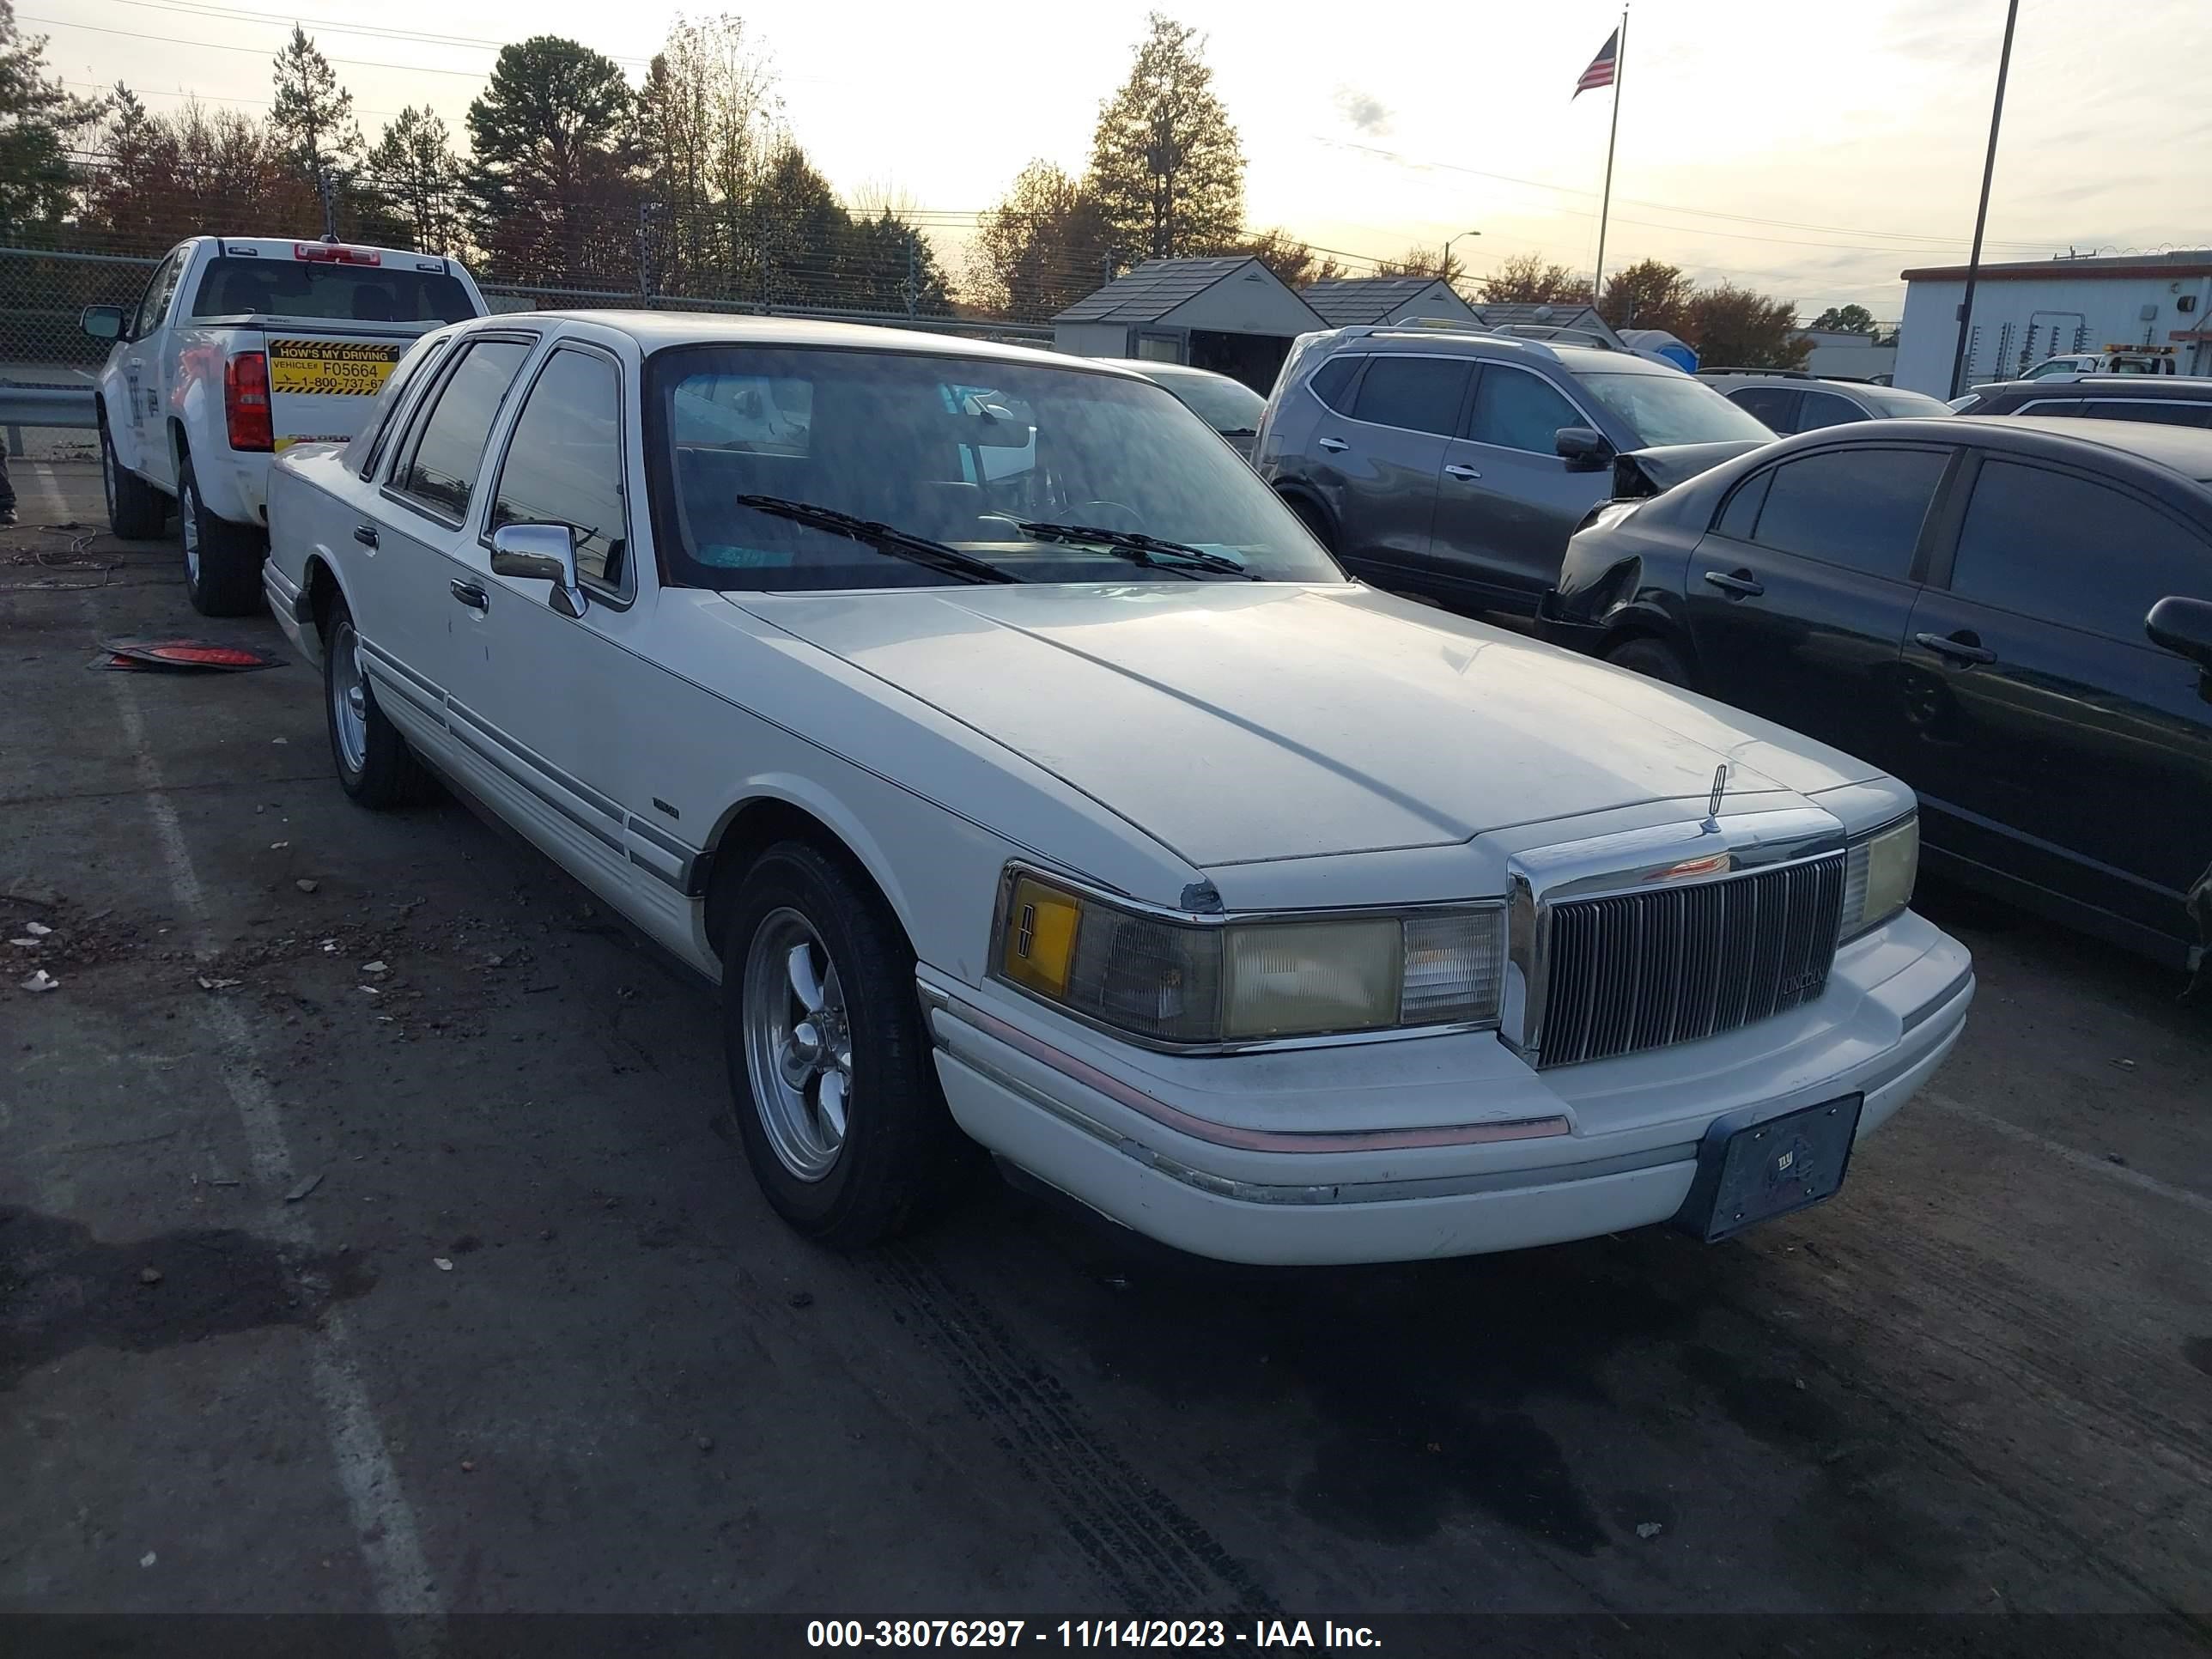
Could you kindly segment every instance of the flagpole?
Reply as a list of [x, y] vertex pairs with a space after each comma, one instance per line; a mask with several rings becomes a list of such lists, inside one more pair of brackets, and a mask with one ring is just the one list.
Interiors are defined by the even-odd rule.
[[1616, 46], [1613, 86], [1614, 95], [1610, 125], [1607, 164], [1592, 292], [1592, 308], [1601, 300], [1606, 238], [1619, 112], [1625, 69], [1626, 41], [1628, 12], [1625, 5]]

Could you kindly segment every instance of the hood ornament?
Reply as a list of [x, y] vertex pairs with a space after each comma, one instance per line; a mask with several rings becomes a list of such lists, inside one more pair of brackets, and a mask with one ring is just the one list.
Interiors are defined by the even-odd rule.
[[1717, 816], [1724, 797], [1729, 769], [1724, 762], [1717, 767], [1714, 775], [1708, 802], [1708, 812], [1700, 828], [1702, 833], [1719, 833], [1720, 829]]

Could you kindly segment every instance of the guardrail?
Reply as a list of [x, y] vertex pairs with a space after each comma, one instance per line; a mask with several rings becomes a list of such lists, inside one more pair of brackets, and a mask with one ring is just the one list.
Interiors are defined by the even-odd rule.
[[0, 385], [0, 428], [56, 428], [92, 429], [97, 427], [96, 395], [92, 386], [65, 387]]

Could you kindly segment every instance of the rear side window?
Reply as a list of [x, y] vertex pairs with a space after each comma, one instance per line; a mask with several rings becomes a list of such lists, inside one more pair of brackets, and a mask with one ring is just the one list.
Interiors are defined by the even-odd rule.
[[1364, 358], [1355, 356], [1339, 356], [1329, 361], [1315, 373], [1309, 383], [1313, 392], [1326, 405], [1342, 413], [1349, 413], [1349, 394], [1352, 383]]
[[2179, 399], [2142, 399], [2131, 401], [2100, 401], [2089, 403], [2083, 412], [2091, 417], [2130, 420], [2202, 428], [2212, 427], [2212, 403], [2197, 403]]
[[1894, 580], [1908, 579], [1921, 528], [1948, 459], [1943, 452], [1859, 447], [1817, 453], [1777, 466], [1748, 538], [1759, 545]]
[[1588, 422], [1560, 392], [1537, 375], [1519, 368], [1492, 364], [1482, 368], [1467, 432], [1472, 441], [1547, 455], [1556, 454], [1554, 435], [1562, 428], [1588, 425]]
[[471, 343], [435, 395], [436, 401], [419, 426], [419, 435], [396, 483], [400, 491], [456, 520], [465, 516], [483, 459], [489, 431], [501, 403], [532, 347], [521, 342], [495, 340]]
[[2212, 599], [2212, 545], [2168, 514], [2131, 495], [2087, 478], [2010, 461], [1990, 460], [1978, 475], [1954, 560], [1950, 587], [1961, 599], [2140, 644], [2146, 615], [2158, 599], [2172, 595]]
[[1786, 434], [1796, 430], [1795, 420], [1797, 403], [1802, 394], [1795, 389], [1769, 386], [1744, 387], [1726, 394], [1729, 400], [1778, 434]]
[[1357, 392], [1354, 417], [1372, 423], [1443, 435], [1455, 434], [1470, 372], [1468, 362], [1424, 357], [1378, 356], [1371, 360]]
[[263, 258], [221, 256], [209, 262], [196, 289], [190, 314], [198, 319], [252, 313], [369, 322], [459, 322], [477, 314], [459, 280], [442, 270], [423, 271], [390, 263], [376, 266]]
[[564, 525], [573, 530], [580, 576], [610, 586], [619, 584], [626, 544], [626, 511], [621, 459], [619, 372], [613, 363], [592, 353], [562, 349], [554, 352], [532, 386], [516, 419], [497, 485], [490, 520], [492, 528], [515, 523]]
[[1797, 430], [1804, 431], [1858, 422], [1869, 418], [1859, 408], [1843, 398], [1826, 392], [1807, 391], [1799, 413]]
[[368, 421], [349, 445], [346, 463], [360, 477], [369, 477], [386, 447], [393, 417], [409, 386], [424, 379], [431, 365], [442, 357], [447, 340], [419, 342], [404, 356], [386, 380], [372, 406]]

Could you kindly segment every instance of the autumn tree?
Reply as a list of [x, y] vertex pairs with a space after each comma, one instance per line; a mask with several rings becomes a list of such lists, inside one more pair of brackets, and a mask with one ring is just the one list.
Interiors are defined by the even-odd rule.
[[[289, 147], [265, 124], [234, 109], [211, 109], [193, 100], [165, 115], [150, 115], [135, 94], [118, 84], [113, 97], [115, 112], [95, 140], [106, 162], [86, 179], [78, 217], [80, 233], [112, 249], [157, 253], [187, 235], [210, 232], [300, 237], [322, 223], [322, 204]], [[377, 227], [344, 204], [339, 217], [340, 233], [366, 238]]]
[[368, 153], [364, 170], [366, 179], [416, 248], [443, 255], [456, 252], [462, 240], [462, 167], [453, 149], [450, 132], [441, 118], [427, 107], [408, 106], [385, 127], [376, 145]]
[[1674, 330], [1698, 350], [1702, 363], [1716, 366], [1792, 368], [1802, 368], [1811, 352], [1811, 343], [1798, 335], [1794, 305], [1723, 281], [1697, 291], [1686, 307], [1683, 326]]
[[1590, 283], [1562, 264], [1547, 262], [1540, 254], [1533, 252], [1509, 257], [1480, 284], [1482, 301], [1493, 303], [1588, 304], [1590, 299]]
[[364, 142], [352, 112], [351, 93], [339, 84], [331, 65], [296, 21], [289, 41], [273, 60], [273, 93], [268, 124], [271, 137], [301, 172], [324, 204], [325, 230], [336, 234], [337, 196], [360, 161]]
[[632, 95], [618, 66], [599, 52], [560, 37], [538, 36], [501, 48], [485, 90], [471, 103], [466, 118], [473, 151], [468, 182], [477, 241], [487, 252], [493, 270], [505, 280], [544, 283], [627, 284], [635, 277], [639, 223]]
[[1457, 255], [1448, 251], [1415, 246], [1408, 248], [1400, 258], [1378, 260], [1372, 274], [1379, 277], [1418, 277], [1443, 280], [1455, 286], [1467, 274], [1466, 266]]
[[1215, 252], [1236, 242], [1243, 221], [1244, 155], [1225, 107], [1211, 89], [1212, 72], [1202, 57], [1203, 35], [1154, 12], [1127, 82], [1103, 106], [1094, 137], [1088, 187], [1118, 241], [1135, 258], [1180, 257]]
[[726, 15], [693, 24], [678, 16], [635, 99], [637, 136], [646, 169], [655, 286], [678, 292], [735, 294], [757, 290], [760, 273], [756, 226], [760, 192], [773, 165], [791, 143], [772, 66], [754, 47], [740, 19]]
[[1686, 325], [1686, 318], [1694, 295], [1693, 286], [1680, 268], [1656, 258], [1648, 258], [1614, 272], [1607, 281], [1599, 309], [1605, 320], [1614, 328], [1634, 327], [1664, 329], [1681, 336]]
[[50, 231], [58, 227], [71, 205], [70, 145], [75, 134], [103, 118], [110, 107], [105, 99], [86, 100], [71, 94], [46, 70], [44, 36], [27, 36], [20, 33], [11, 0], [0, 0], [0, 234], [13, 239], [35, 228]]
[[1048, 161], [1032, 161], [1023, 169], [1000, 203], [981, 216], [968, 261], [966, 288], [984, 307], [1017, 319], [1045, 319], [1096, 289], [1108, 277], [1107, 262], [1114, 238], [1099, 203], [1090, 190]]
[[1283, 228], [1276, 228], [1260, 231], [1221, 252], [1255, 258], [1285, 284], [1296, 291], [1319, 281], [1333, 280], [1350, 274], [1334, 255], [1321, 254]]

